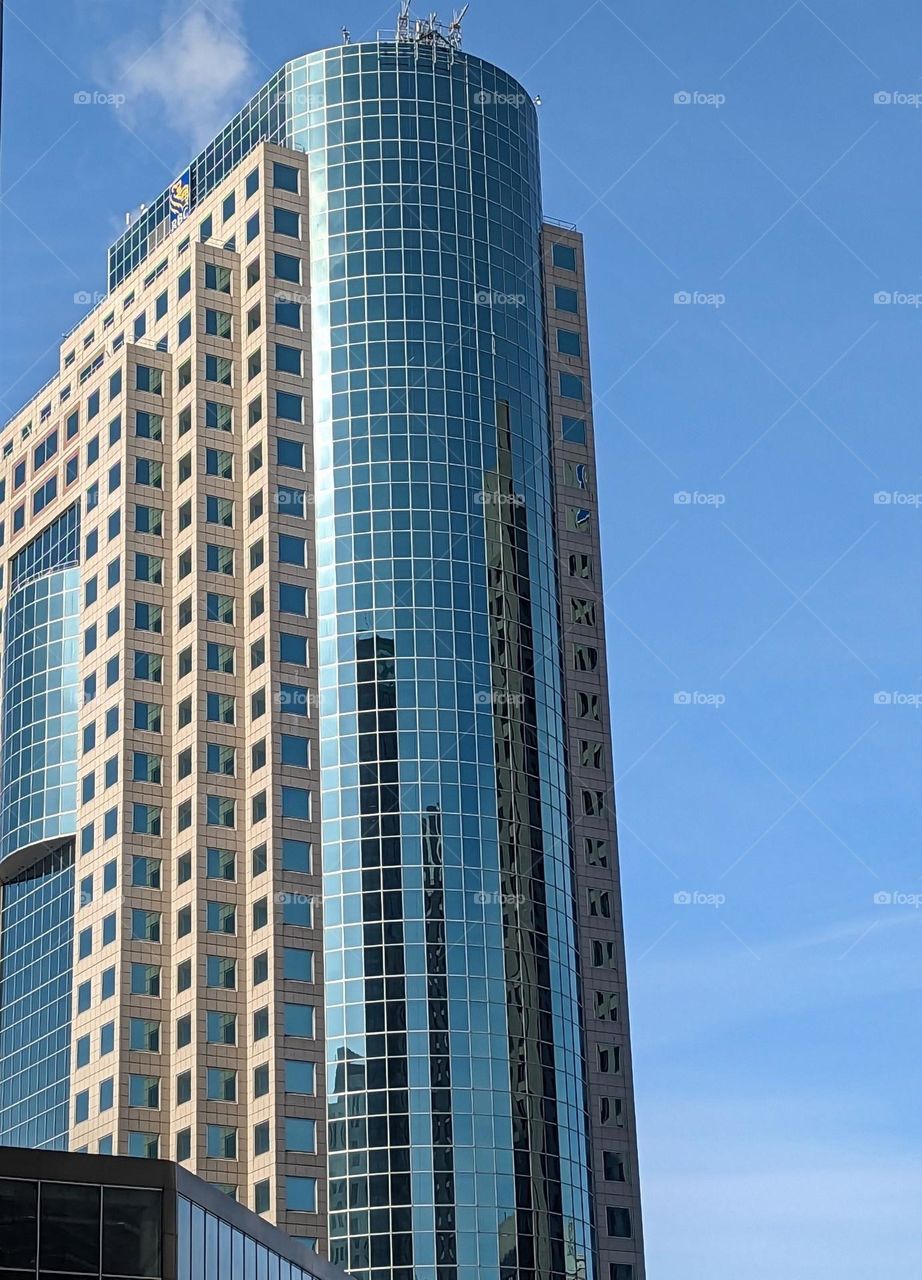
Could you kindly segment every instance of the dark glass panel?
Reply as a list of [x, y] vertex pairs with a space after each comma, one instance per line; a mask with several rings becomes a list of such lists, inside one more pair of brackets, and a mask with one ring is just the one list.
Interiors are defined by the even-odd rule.
[[160, 1191], [132, 1188], [105, 1187], [104, 1191], [103, 1212], [103, 1270], [108, 1273], [138, 1277], [159, 1277], [161, 1273], [162, 1198]]
[[37, 1230], [37, 1183], [3, 1179], [0, 1182], [0, 1258], [4, 1267], [36, 1267]]
[[97, 1276], [99, 1268], [99, 1220], [100, 1188], [89, 1186], [45, 1182], [41, 1184], [40, 1205], [40, 1265], [44, 1270], [69, 1271], [82, 1276]]

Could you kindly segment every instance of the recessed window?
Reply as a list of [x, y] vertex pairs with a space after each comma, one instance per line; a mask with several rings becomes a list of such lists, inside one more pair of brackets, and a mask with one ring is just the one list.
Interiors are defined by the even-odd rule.
[[315, 1063], [287, 1059], [284, 1064], [284, 1082], [285, 1092], [313, 1096], [315, 1092]]
[[237, 1102], [237, 1072], [231, 1069], [221, 1068], [206, 1068], [206, 1095], [209, 1101]]
[[232, 338], [232, 317], [230, 313], [209, 308], [205, 309], [205, 331], [209, 334], [221, 338]]
[[557, 349], [560, 354], [575, 357], [581, 357], [582, 353], [581, 335], [576, 331], [557, 329]]
[[311, 1038], [314, 1034], [314, 1011], [313, 1006], [290, 1003], [285, 1003], [283, 1007], [284, 1031], [285, 1035], [306, 1038]]
[[275, 351], [276, 355], [276, 370], [300, 376], [302, 372], [302, 353], [300, 349], [276, 343]]
[[300, 1212], [315, 1213], [317, 1208], [317, 1180], [313, 1178], [289, 1175], [285, 1178], [287, 1208], [289, 1212]]
[[312, 1153], [316, 1151], [316, 1121], [312, 1119], [287, 1117], [285, 1121], [284, 1139], [286, 1151]]
[[277, 325], [292, 328], [299, 331], [302, 329], [301, 304], [284, 298], [278, 298], [275, 303], [275, 320]]
[[227, 294], [231, 293], [231, 272], [228, 267], [213, 263], [205, 263], [205, 286], [210, 289]]
[[278, 190], [282, 190], [294, 193], [299, 193], [299, 172], [297, 168], [280, 162], [273, 162], [273, 187]]
[[273, 210], [273, 228], [276, 234], [283, 235], [294, 238], [300, 238], [300, 215], [295, 211], [276, 206]]
[[301, 283], [301, 260], [295, 256], [275, 251], [274, 258], [274, 273], [276, 278], [294, 283]]

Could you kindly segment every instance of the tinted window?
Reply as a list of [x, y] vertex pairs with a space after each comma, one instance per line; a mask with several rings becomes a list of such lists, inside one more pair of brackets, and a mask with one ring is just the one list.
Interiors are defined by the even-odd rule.
[[279, 162], [273, 162], [273, 186], [278, 189], [294, 192], [298, 192], [298, 169]]
[[42, 1269], [84, 1272], [95, 1272], [99, 1266], [99, 1209], [100, 1191], [97, 1187], [45, 1182], [41, 1185], [40, 1208], [40, 1255], [39, 1264]]
[[159, 1277], [161, 1273], [161, 1195], [159, 1191], [130, 1188], [105, 1187], [103, 1214], [103, 1272], [141, 1277]]
[[24, 1267], [34, 1269], [36, 1264], [37, 1220], [37, 1183], [0, 1179], [0, 1256], [5, 1267]]

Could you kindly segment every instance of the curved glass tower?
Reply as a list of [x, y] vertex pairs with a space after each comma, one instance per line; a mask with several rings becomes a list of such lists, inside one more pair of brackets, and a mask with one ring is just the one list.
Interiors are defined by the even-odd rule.
[[[109, 250], [110, 295], [63, 342], [60, 373], [11, 423], [0, 463], [0, 538], [10, 571], [2, 578], [4, 735], [0, 805], [0, 1137], [121, 1154], [173, 1157], [314, 1246], [359, 1280], [644, 1280], [610, 744], [582, 238], [542, 217], [537, 112], [525, 88], [498, 67], [460, 51], [457, 28], [402, 17], [395, 37], [313, 53], [287, 63]], [[44, 927], [53, 961], [30, 946]]]
[[3, 623], [2, 704], [2, 800], [0, 804], [0, 873], [6, 881], [0, 923], [0, 1144], [66, 1147], [68, 1128], [74, 879], [72, 837], [76, 830], [79, 655], [79, 508], [73, 505], [30, 541], [9, 563], [9, 593]]
[[310, 165], [312, 329], [321, 722], [328, 1086], [332, 1116], [330, 1204], [334, 1259], [359, 1270], [378, 1266], [460, 1267], [463, 1275], [591, 1273], [586, 1124], [568, 823], [539, 242], [541, 222], [536, 112], [521, 86], [495, 67], [446, 49], [385, 57], [376, 43], [311, 55], [305, 64], [308, 113], [303, 124]]
[[0, 860], [36, 843], [60, 843], [60, 837], [75, 834], [77, 809], [77, 764], [80, 605], [79, 600], [79, 510], [75, 505], [31, 542], [12, 562], [10, 590], [4, 625], [2, 717], [2, 800], [0, 804]]

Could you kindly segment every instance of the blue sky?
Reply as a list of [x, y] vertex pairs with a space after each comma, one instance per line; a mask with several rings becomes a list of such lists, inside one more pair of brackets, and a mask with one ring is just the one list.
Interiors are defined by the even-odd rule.
[[[922, 260], [920, 158], [922, 115], [918, 9], [906, 0], [763, 0], [759, 3], [508, 0], [475, 4], [466, 22], [466, 47], [503, 65], [541, 96], [547, 214], [579, 223], [587, 245], [623, 868], [650, 1280], [844, 1280], [920, 1272], [920, 992], [922, 967], [919, 746], [922, 691], [920, 588]], [[357, 37], [392, 25], [395, 3], [276, 0], [130, 6], [111, 0], [29, 6], [15, 0], [7, 18], [7, 86], [0, 212], [0, 417], [17, 408], [53, 370], [54, 341], [81, 316], [73, 295], [104, 288], [105, 251], [131, 208], [157, 194], [209, 132], [286, 58], [337, 41], [343, 20]], [[124, 104], [74, 105], [78, 92], [124, 95]]]

